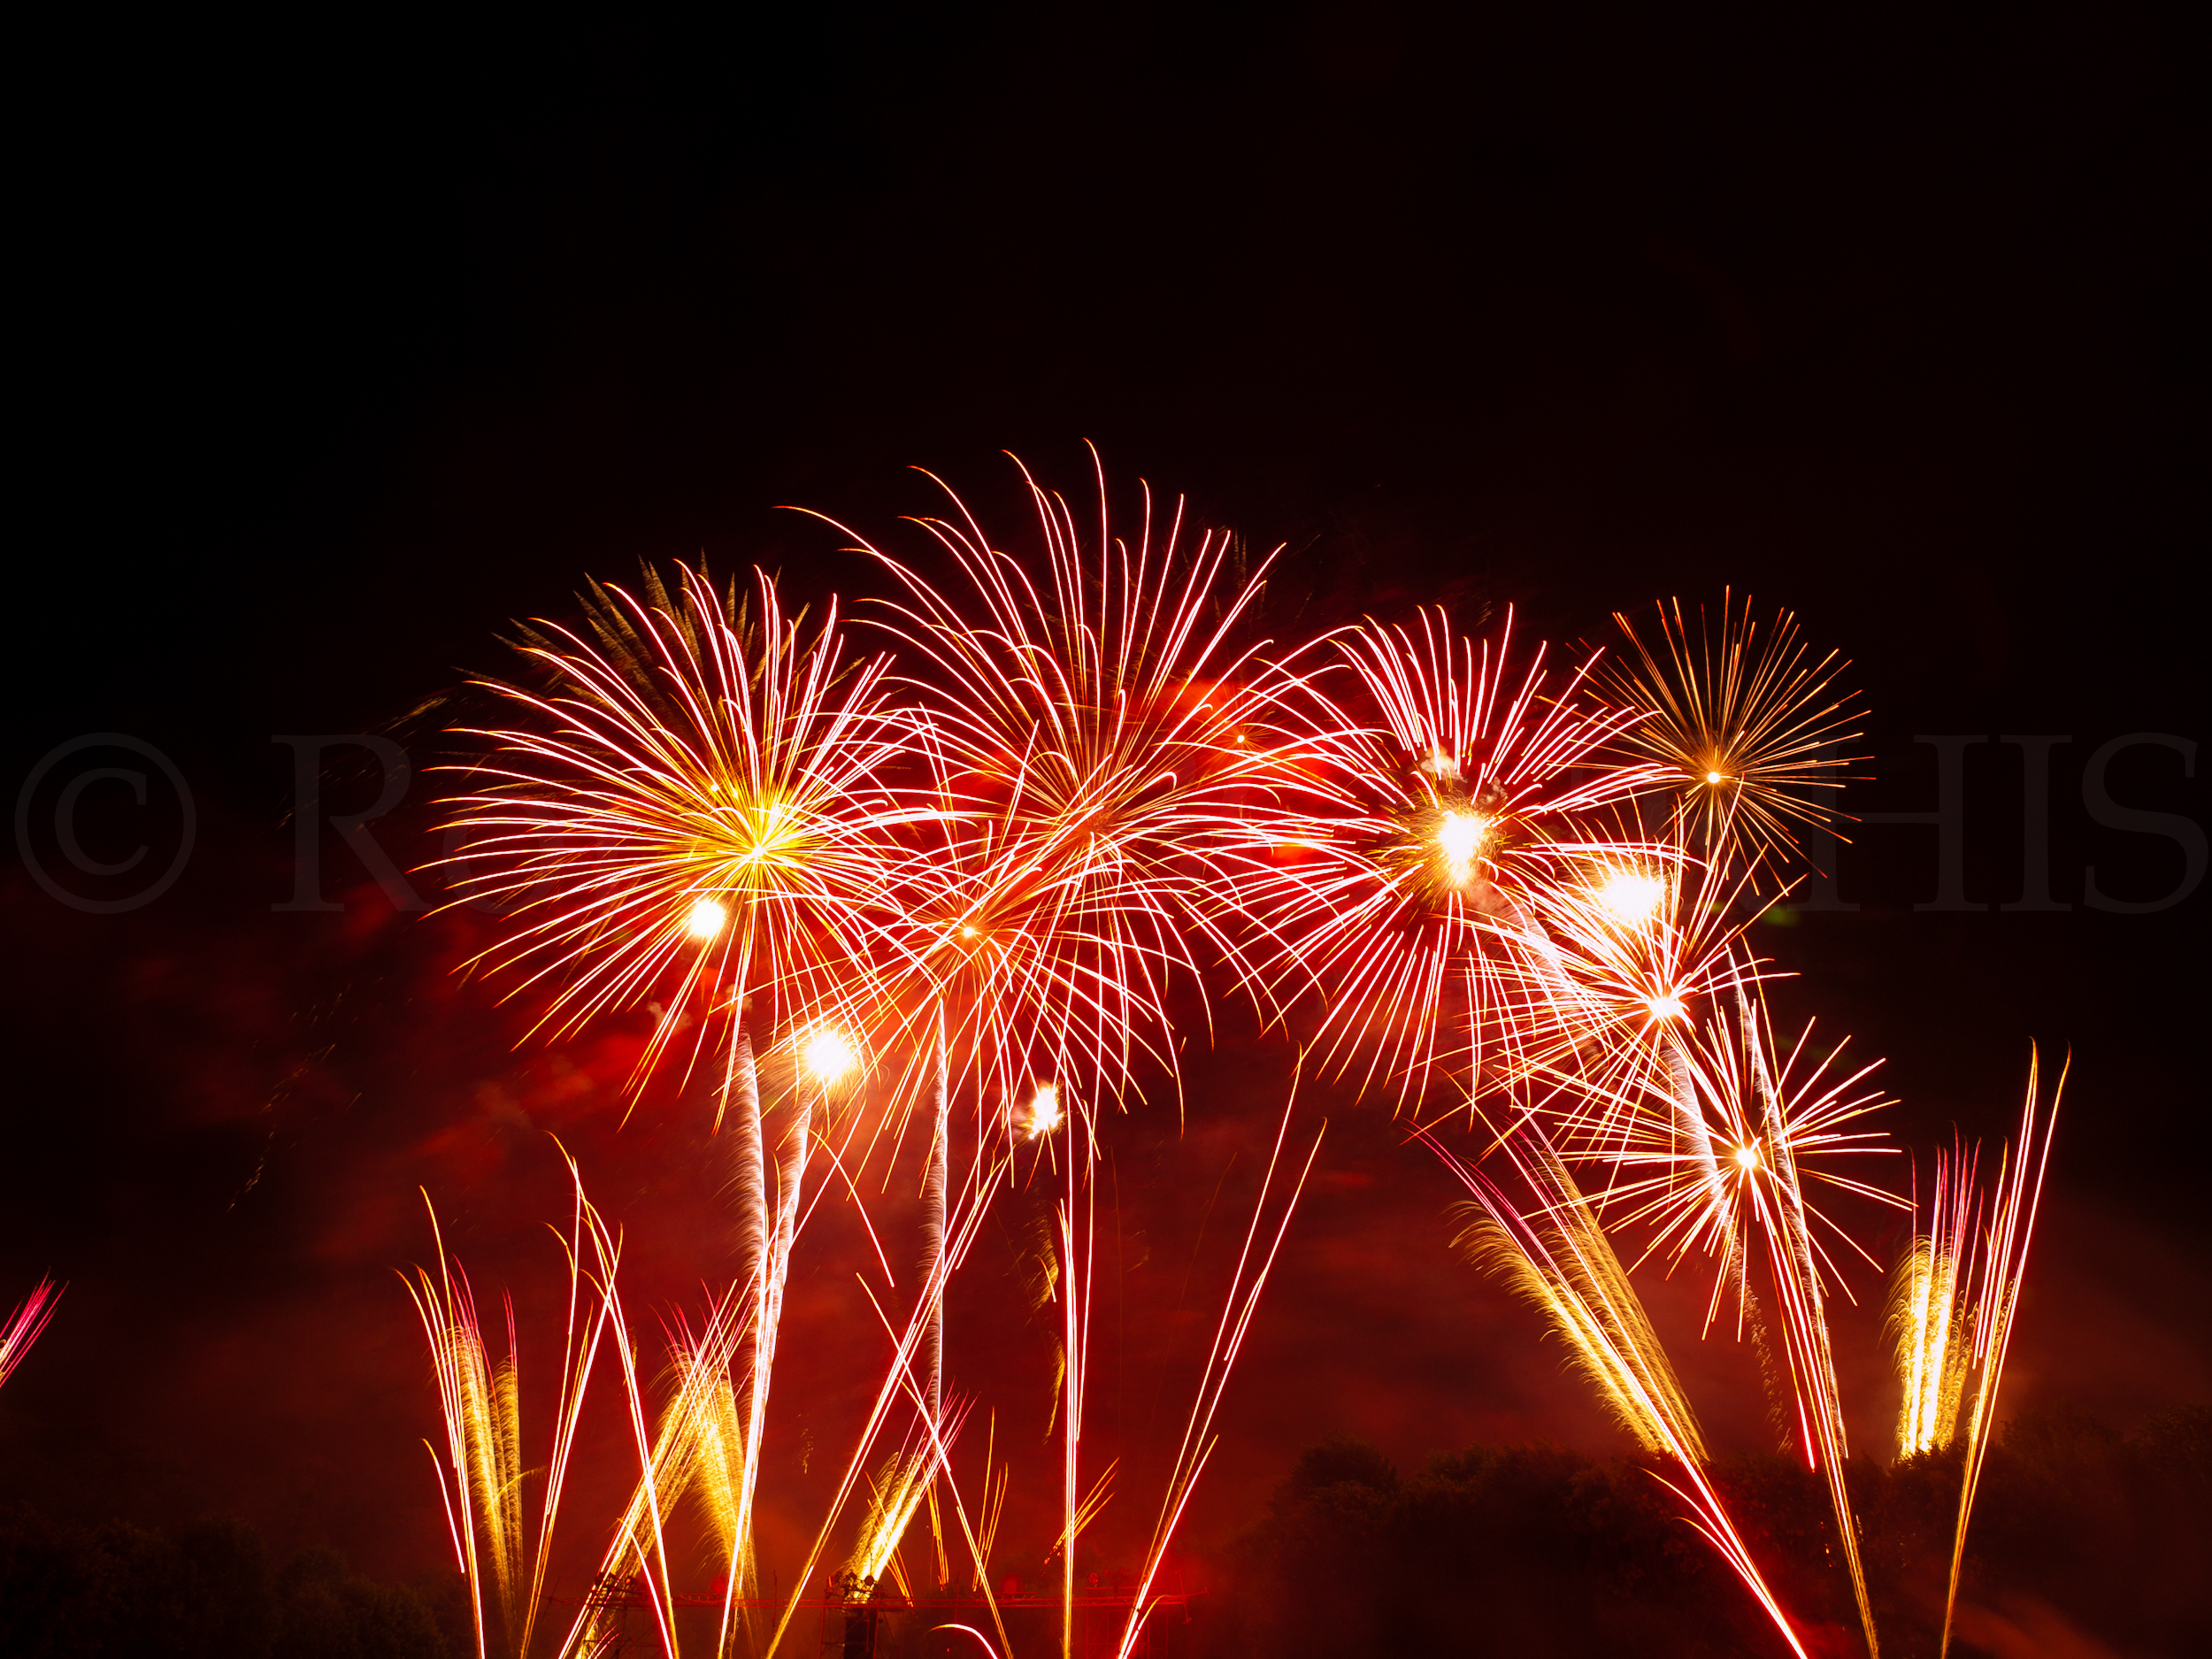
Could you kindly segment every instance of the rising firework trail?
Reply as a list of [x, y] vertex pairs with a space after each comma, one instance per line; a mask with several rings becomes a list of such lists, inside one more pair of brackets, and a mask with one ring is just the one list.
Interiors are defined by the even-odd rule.
[[1961, 1148], [1947, 1156], [1939, 1148], [1936, 1156], [1926, 1233], [1916, 1236], [1894, 1274], [1890, 1316], [1901, 1392], [1899, 1453], [1907, 1457], [1939, 1450], [1952, 1441], [1972, 1363], [1973, 1271], [1978, 1241], [1980, 1200], [1975, 1180], [1979, 1152]]
[[419, 1267], [406, 1282], [427, 1343], [438, 1386], [446, 1446], [444, 1461], [430, 1448], [460, 1571], [468, 1582], [478, 1659], [487, 1655], [487, 1601], [496, 1601], [510, 1651], [526, 1659], [543, 1603], [550, 1551], [588, 1382], [602, 1338], [619, 1312], [614, 1286], [619, 1251], [587, 1199], [573, 1160], [567, 1164], [575, 1195], [571, 1231], [565, 1241], [569, 1287], [563, 1360], [534, 1547], [526, 1526], [520, 1386], [511, 1305], [509, 1309], [507, 1356], [495, 1365], [489, 1356], [467, 1278], [447, 1256], [434, 1210], [430, 1217], [439, 1261], [436, 1278]]
[[1474, 1217], [1460, 1240], [1475, 1259], [1544, 1310], [1617, 1418], [1648, 1448], [1673, 1460], [1688, 1488], [1664, 1482], [1690, 1506], [1689, 1521], [1724, 1558], [1800, 1659], [1809, 1657], [1704, 1471], [1705, 1452], [1694, 1419], [1634, 1290], [1563, 1162], [1544, 1139], [1537, 1121], [1527, 1118], [1500, 1145], [1533, 1197], [1525, 1210], [1486, 1174], [1449, 1151], [1429, 1131], [1416, 1132], [1473, 1196]]
[[1175, 1532], [1217, 1439], [1214, 1428], [1224, 1394], [1326, 1130], [1325, 1120], [1317, 1131], [1282, 1204], [1271, 1239], [1261, 1247], [1261, 1229], [1274, 1188], [1297, 1096], [1295, 1078], [1254, 1205], [1253, 1215], [1225, 1292], [1222, 1310], [1136, 1583], [1128, 1620], [1117, 1651], [1117, 1659], [1130, 1659], [1156, 1607], [1150, 1594]]
[[2005, 1148], [1988, 1206], [1989, 1221], [1978, 1241], [1980, 1256], [1977, 1307], [1972, 1324], [1971, 1361], [1976, 1376], [1947, 1595], [1942, 1653], [1947, 1655], [1970, 1517], [1994, 1421], [1994, 1410], [2039, 1210], [2066, 1071], [2063, 1066], [2047, 1107], [2040, 1102], [2039, 1059], [2032, 1053], [2017, 1143]]

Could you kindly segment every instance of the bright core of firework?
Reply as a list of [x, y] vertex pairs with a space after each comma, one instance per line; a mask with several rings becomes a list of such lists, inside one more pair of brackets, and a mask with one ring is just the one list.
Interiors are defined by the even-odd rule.
[[1466, 882], [1472, 872], [1474, 857], [1488, 829], [1488, 820], [1479, 815], [1447, 810], [1442, 815], [1436, 832], [1437, 845], [1443, 856], [1448, 878], [1455, 886]]
[[1665, 886], [1659, 879], [1631, 869], [1613, 869], [1594, 889], [1594, 897], [1620, 924], [1632, 926], [1649, 919], [1665, 898]]
[[1056, 1084], [1041, 1085], [1029, 1108], [1026, 1132], [1027, 1138], [1033, 1140], [1048, 1135], [1061, 1126], [1065, 1118]]
[[1648, 998], [1647, 1005], [1650, 1013], [1655, 1018], [1664, 1020], [1678, 1017], [1684, 1012], [1684, 1004], [1681, 998], [1671, 994], [1664, 994]]
[[834, 1083], [857, 1065], [858, 1056], [849, 1039], [840, 1031], [824, 1026], [808, 1036], [801, 1045], [801, 1056], [806, 1068], [818, 1082], [826, 1085]]
[[1733, 1154], [1734, 1159], [1740, 1168], [1747, 1171], [1755, 1171], [1761, 1164], [1761, 1155], [1756, 1145], [1747, 1144], [1739, 1147]]
[[722, 903], [711, 898], [701, 897], [693, 903], [685, 918], [685, 927], [693, 937], [703, 941], [710, 941], [719, 934], [727, 923], [727, 910]]
[[1717, 785], [1726, 781], [1725, 774], [1717, 770], [1710, 770], [1706, 773], [1705, 781], [1709, 785]]

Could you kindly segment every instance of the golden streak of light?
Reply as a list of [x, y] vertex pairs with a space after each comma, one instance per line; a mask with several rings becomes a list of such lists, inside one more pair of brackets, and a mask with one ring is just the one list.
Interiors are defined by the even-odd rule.
[[1755, 866], [1781, 864], [1793, 851], [1800, 831], [1826, 829], [1854, 759], [1846, 751], [1857, 740], [1855, 697], [1837, 682], [1848, 664], [1833, 653], [1817, 654], [1802, 640], [1794, 617], [1786, 610], [1755, 618], [1752, 603], [1725, 592], [1717, 611], [1686, 611], [1678, 600], [1661, 603], [1649, 622], [1615, 614], [1630, 649], [1605, 664], [1597, 676], [1604, 694], [1644, 714], [1620, 739], [1624, 757], [1657, 762], [1673, 780], [1676, 823], [1701, 845]]
[[1649, 1448], [1677, 1462], [1688, 1488], [1658, 1477], [1691, 1507], [1690, 1523], [1723, 1555], [1800, 1659], [1808, 1655], [1704, 1471], [1706, 1454], [1694, 1416], [1665, 1352], [1589, 1202], [1539, 1125], [1531, 1120], [1502, 1141], [1499, 1149], [1531, 1189], [1533, 1203], [1526, 1212], [1485, 1173], [1455, 1156], [1425, 1130], [1421, 1137], [1474, 1197], [1458, 1246], [1478, 1265], [1500, 1277], [1517, 1294], [1543, 1310], [1617, 1418]]

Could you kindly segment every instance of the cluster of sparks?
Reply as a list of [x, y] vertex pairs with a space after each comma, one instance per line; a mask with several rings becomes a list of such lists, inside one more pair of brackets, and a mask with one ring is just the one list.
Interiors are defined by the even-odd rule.
[[[526, 629], [523, 678], [487, 686], [506, 709], [457, 802], [469, 890], [501, 900], [514, 926], [485, 961], [538, 996], [555, 1032], [610, 1010], [655, 1010], [638, 1075], [708, 1069], [733, 1171], [742, 1271], [669, 1348], [672, 1396], [652, 1418], [615, 1286], [619, 1246], [577, 1188], [568, 1339], [534, 1544], [526, 1538], [514, 1363], [490, 1363], [465, 1281], [446, 1261], [412, 1283], [448, 1425], [441, 1472], [459, 1563], [513, 1653], [530, 1651], [575, 1414], [603, 1336], [618, 1353], [640, 1465], [636, 1494], [602, 1559], [602, 1580], [641, 1585], [666, 1650], [675, 1649], [666, 1522], [680, 1500], [704, 1513], [727, 1571], [718, 1651], [775, 1652], [852, 1503], [864, 1510], [838, 1581], [912, 1590], [900, 1538], [926, 1514], [939, 1586], [951, 1582], [955, 1532], [1010, 1659], [988, 1570], [1008, 1478], [987, 1448], [981, 1490], [964, 1499], [950, 1453], [974, 1402], [946, 1393], [945, 1294], [995, 1199], [1020, 1181], [1056, 1185], [1049, 1280], [1060, 1325], [1062, 1652], [1072, 1652], [1076, 1540], [1110, 1494], [1111, 1468], [1086, 1480], [1081, 1451], [1100, 1110], [1178, 1066], [1171, 1000], [1244, 997], [1325, 1071], [1392, 1102], [1472, 1195], [1465, 1248], [1538, 1307], [1795, 1652], [1805, 1652], [1709, 1476], [1703, 1436], [1632, 1282], [1642, 1262], [1712, 1263], [1709, 1319], [1778, 1344], [1797, 1448], [1827, 1479], [1870, 1655], [1878, 1651], [1842, 1468], [1847, 1450], [1825, 1310], [1858, 1247], [1824, 1195], [1901, 1204], [1850, 1162], [1889, 1150], [1861, 1121], [1884, 1100], [1836, 1045], [1774, 1033], [1747, 926], [1785, 888], [1795, 826], [1820, 823], [1851, 738], [1836, 662], [1730, 598], [1715, 621], [1664, 606], [1622, 657], [1560, 665], [1502, 627], [1469, 639], [1437, 611], [1279, 648], [1259, 637], [1268, 564], [1146, 502], [1133, 537], [1115, 534], [1102, 475], [1094, 517], [1025, 477], [1039, 532], [1033, 557], [1003, 553], [964, 507], [920, 521], [947, 579], [855, 538], [899, 593], [865, 618], [875, 654], [852, 652], [835, 611], [810, 634], [762, 576], [743, 600], [690, 571], [673, 589], [593, 588], [580, 627]], [[786, 1275], [827, 1166], [855, 1193], [858, 1170], [911, 1168], [919, 1148], [924, 1268], [902, 1312], [879, 1309], [893, 1356], [817, 1537], [780, 1608], [762, 1596], [751, 1533]], [[2032, 1094], [2021, 1148], [1985, 1204], [1963, 1164], [1939, 1170], [1937, 1217], [1899, 1293], [1908, 1452], [1942, 1444], [1974, 1373], [1961, 1549], [2049, 1144]], [[1287, 1106], [1120, 1641], [1124, 1659], [1140, 1642], [1159, 1567], [1210, 1451], [1221, 1397], [1315, 1152], [1289, 1153]], [[597, 1652], [609, 1632], [588, 1605], [557, 1651]]]

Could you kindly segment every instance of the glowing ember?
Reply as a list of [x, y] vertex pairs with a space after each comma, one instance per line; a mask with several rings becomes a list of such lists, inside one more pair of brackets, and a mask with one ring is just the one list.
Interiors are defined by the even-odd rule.
[[1064, 1123], [1064, 1113], [1056, 1085], [1046, 1084], [1040, 1087], [1028, 1110], [1026, 1133], [1027, 1138], [1033, 1140], [1050, 1134]]
[[1488, 829], [1488, 820], [1479, 815], [1448, 810], [1443, 813], [1436, 833], [1437, 844], [1444, 858], [1449, 880], [1455, 886], [1464, 884], [1472, 873], [1474, 857]]
[[693, 903], [685, 918], [685, 927], [691, 936], [702, 941], [710, 941], [718, 936], [727, 923], [727, 910], [722, 903], [713, 899], [702, 897]]
[[1631, 869], [1616, 869], [1594, 889], [1597, 901], [1619, 922], [1632, 926], [1649, 920], [1666, 898], [1665, 883], [1654, 877]]
[[800, 1045], [801, 1057], [807, 1071], [819, 1084], [827, 1085], [835, 1083], [857, 1066], [859, 1057], [850, 1040], [843, 1033], [826, 1026], [808, 1035]]

